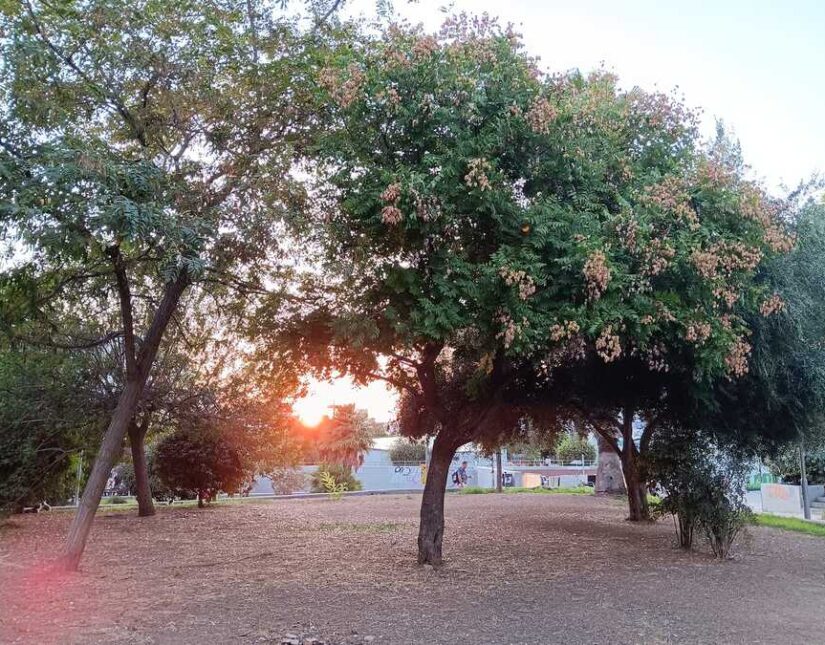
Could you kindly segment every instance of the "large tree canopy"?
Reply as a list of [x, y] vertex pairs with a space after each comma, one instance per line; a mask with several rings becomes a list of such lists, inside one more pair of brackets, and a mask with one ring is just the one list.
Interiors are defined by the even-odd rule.
[[[747, 180], [724, 146], [703, 147], [693, 114], [672, 97], [619, 87], [616, 77], [604, 71], [547, 75], [523, 52], [517, 35], [486, 19], [450, 18], [437, 35], [402, 26], [331, 51], [319, 76], [325, 128], [317, 144], [322, 181], [317, 191], [327, 258], [327, 295], [313, 307], [294, 310], [279, 340], [292, 358], [321, 372], [334, 368], [364, 380], [383, 378], [406, 392], [402, 413], [409, 434], [438, 433], [433, 458], [437, 463], [464, 441], [500, 436], [530, 407], [554, 414], [575, 398], [542, 397], [573, 366], [582, 365], [593, 378], [606, 378], [601, 418], [613, 421], [603, 432], [620, 451], [616, 422], [624, 411], [624, 449], [629, 467], [633, 461], [632, 421], [645, 405], [656, 406], [665, 382], [713, 382], [746, 374], [750, 350], [748, 312], [775, 312], [781, 300], [755, 277], [762, 261], [788, 251], [793, 241], [782, 222], [787, 207]], [[419, 555], [422, 561], [440, 560], [440, 532], [435, 530], [437, 548]], [[639, 389], [639, 382], [648, 383], [643, 401], [624, 396]], [[421, 526], [429, 515], [426, 492]]]
[[[302, 204], [302, 191], [290, 170], [309, 124], [307, 54], [321, 36], [304, 37], [295, 21], [284, 17], [283, 4], [264, 0], [241, 3], [230, 0], [172, 3], [155, 0], [136, 2], [85, 1], [52, 3], [29, 1], [2, 4], [0, 27], [3, 33], [0, 69], [0, 234], [17, 252], [17, 261], [2, 273], [3, 319], [12, 333], [54, 343], [71, 330], [72, 346], [120, 338], [123, 346], [125, 383], [70, 533], [66, 562], [76, 568], [103, 486], [138, 407], [165, 332], [191, 283], [217, 294], [228, 289], [248, 296], [279, 284], [285, 216]], [[84, 318], [113, 309], [120, 312], [116, 324], [106, 315], [96, 337], [76, 341], [76, 328], [87, 329]], [[32, 326], [32, 321], [52, 323], [58, 313], [63, 326]]]

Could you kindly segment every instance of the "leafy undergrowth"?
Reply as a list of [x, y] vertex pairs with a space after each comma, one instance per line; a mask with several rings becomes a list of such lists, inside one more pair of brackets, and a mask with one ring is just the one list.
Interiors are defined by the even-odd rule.
[[[502, 493], [521, 493], [544, 494], [559, 494], [582, 495], [588, 495], [593, 494], [593, 488], [586, 486], [578, 486], [580, 487], [558, 488], [549, 489], [538, 487], [534, 488], [516, 487], [504, 487]], [[495, 489], [475, 486], [473, 487], [466, 487], [458, 491], [462, 494], [481, 494], [496, 493]]]
[[754, 524], [764, 526], [812, 535], [820, 537], [825, 537], [825, 524], [821, 524], [797, 518], [780, 516], [769, 514], [754, 514], [753, 519]]

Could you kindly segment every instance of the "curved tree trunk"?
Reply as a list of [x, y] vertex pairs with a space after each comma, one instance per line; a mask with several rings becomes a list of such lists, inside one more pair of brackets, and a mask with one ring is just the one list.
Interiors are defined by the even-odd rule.
[[145, 438], [148, 427], [148, 416], [141, 424], [131, 421], [128, 433], [134, 470], [136, 487], [136, 496], [138, 504], [138, 515], [142, 517], [151, 516], [155, 514], [150, 484], [145, 448]]
[[442, 544], [444, 528], [444, 498], [450, 467], [458, 444], [443, 431], [436, 436], [434, 443], [423, 495], [420, 516], [420, 524], [418, 540], [418, 563], [438, 566], [442, 565]]
[[111, 471], [121, 454], [125, 437], [143, 391], [144, 381], [129, 381], [124, 388], [104, 436], [74, 518], [70, 528], [63, 557], [63, 565], [70, 570], [77, 570], [94, 517]]
[[[61, 563], [68, 570], [77, 570], [99, 504], [111, 471], [121, 454], [129, 426], [135, 415], [165, 330], [178, 305], [182, 294], [189, 283], [188, 276], [185, 271], [180, 273], [175, 281], [167, 284], [161, 301], [155, 313], [143, 344], [131, 370], [127, 370], [128, 377], [102, 441], [77, 510], [69, 530]], [[130, 325], [126, 325], [126, 314], [123, 323], [131, 333]]]

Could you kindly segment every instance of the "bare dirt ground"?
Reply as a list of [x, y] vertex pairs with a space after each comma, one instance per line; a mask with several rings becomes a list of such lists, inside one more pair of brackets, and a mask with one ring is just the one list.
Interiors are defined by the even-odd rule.
[[163, 509], [152, 519], [116, 512], [98, 517], [80, 574], [55, 574], [38, 564], [57, 552], [71, 516], [56, 513], [18, 518], [0, 531], [0, 643], [278, 643], [288, 633], [332, 643], [486, 644], [625, 643], [825, 643], [825, 540], [755, 526], [733, 561], [719, 563], [702, 553], [686, 554], [674, 548], [670, 523], [639, 526], [625, 522], [622, 502], [580, 495], [448, 495], [444, 569], [433, 571], [414, 564], [419, 497], [410, 495], [246, 503], [206, 509]]

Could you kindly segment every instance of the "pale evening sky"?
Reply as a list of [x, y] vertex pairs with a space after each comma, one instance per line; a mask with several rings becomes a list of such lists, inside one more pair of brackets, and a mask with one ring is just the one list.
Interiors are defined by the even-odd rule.
[[[543, 67], [555, 71], [577, 68], [587, 71], [602, 65], [619, 75], [622, 86], [669, 91], [677, 88], [689, 106], [704, 109], [704, 132], [711, 134], [716, 117], [723, 119], [740, 140], [746, 161], [771, 190], [783, 184], [792, 186], [818, 172], [825, 172], [825, 11], [825, 0], [694, 0], [690, 1], [620, 0], [579, 0], [572, 2], [525, 0], [454, 0], [451, 11], [486, 12], [516, 26], [523, 35], [529, 54], [540, 56]], [[353, 402], [368, 409], [376, 419], [384, 421], [393, 416], [395, 397], [378, 383], [361, 391], [342, 381], [331, 385], [313, 383], [311, 397], [301, 405], [310, 412], [334, 403]], [[442, 23], [444, 2], [425, 0], [412, 4], [395, 1], [397, 13], [434, 31]], [[375, 0], [356, 0], [348, 11], [368, 14]]]

